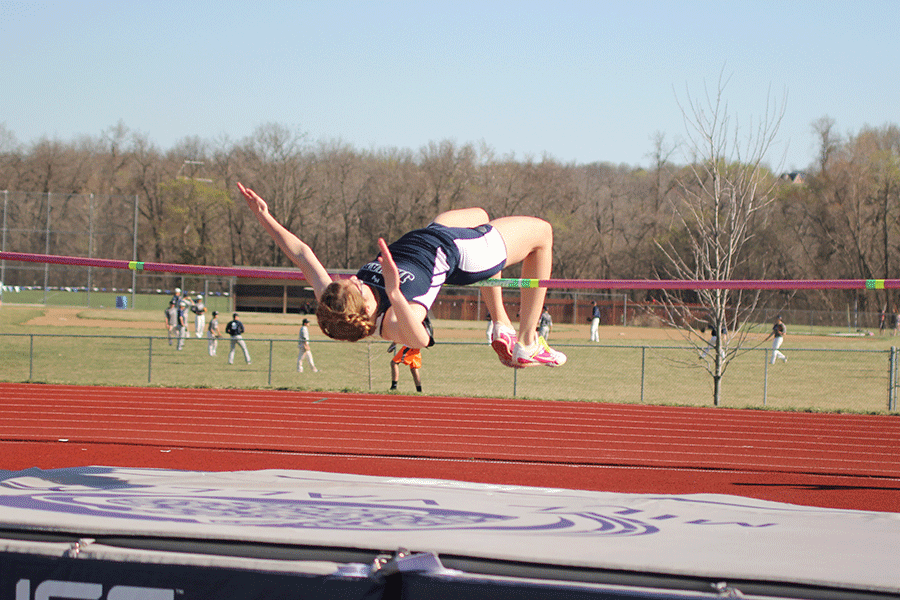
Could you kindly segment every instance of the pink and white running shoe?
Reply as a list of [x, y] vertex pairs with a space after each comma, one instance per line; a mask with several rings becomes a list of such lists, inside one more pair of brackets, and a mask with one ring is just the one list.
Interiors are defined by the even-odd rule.
[[544, 338], [539, 336], [533, 348], [527, 349], [518, 342], [515, 345], [513, 353], [513, 362], [515, 367], [520, 368], [541, 365], [556, 367], [563, 365], [567, 359], [566, 355], [549, 347]]
[[494, 322], [491, 338], [491, 346], [497, 354], [502, 364], [509, 367], [514, 367], [513, 360], [513, 351], [517, 341], [517, 336], [515, 330], [498, 322]]

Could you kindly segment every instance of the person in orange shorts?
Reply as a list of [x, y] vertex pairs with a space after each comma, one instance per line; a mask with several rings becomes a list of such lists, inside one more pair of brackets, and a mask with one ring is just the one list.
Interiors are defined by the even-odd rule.
[[[397, 390], [400, 369], [399, 364], [405, 364], [409, 367], [417, 392], [422, 392], [422, 384], [420, 371], [422, 363], [421, 349], [403, 346], [396, 352], [391, 361], [391, 377], [392, 381], [390, 390]], [[394, 349], [396, 345], [391, 345], [390, 350]]]

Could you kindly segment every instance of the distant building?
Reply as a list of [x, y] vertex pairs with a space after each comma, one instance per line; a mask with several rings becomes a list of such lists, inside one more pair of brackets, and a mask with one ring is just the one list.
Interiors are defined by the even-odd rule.
[[807, 174], [803, 172], [798, 171], [794, 171], [789, 173], [784, 173], [779, 177], [785, 181], [796, 184], [802, 184], [806, 182]]

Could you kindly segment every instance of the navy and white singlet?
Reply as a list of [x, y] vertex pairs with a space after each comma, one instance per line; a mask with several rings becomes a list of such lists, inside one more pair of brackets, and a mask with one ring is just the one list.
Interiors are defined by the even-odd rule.
[[[400, 291], [408, 301], [422, 305], [429, 310], [443, 284], [466, 285], [486, 279], [500, 272], [506, 264], [507, 254], [505, 244], [499, 232], [493, 226], [486, 224], [473, 228], [458, 228], [432, 223], [427, 228], [410, 231], [388, 247], [400, 273]], [[382, 315], [390, 305], [385, 289], [381, 265], [376, 259], [363, 266], [357, 273], [357, 277], [372, 288], [378, 299], [378, 315]]]

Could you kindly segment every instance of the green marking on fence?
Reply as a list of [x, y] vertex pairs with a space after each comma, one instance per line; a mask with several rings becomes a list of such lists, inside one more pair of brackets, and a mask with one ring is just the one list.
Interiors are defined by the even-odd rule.
[[473, 283], [472, 286], [477, 287], [494, 287], [517, 288], [539, 288], [540, 279], [526, 279], [504, 278], [492, 278]]

